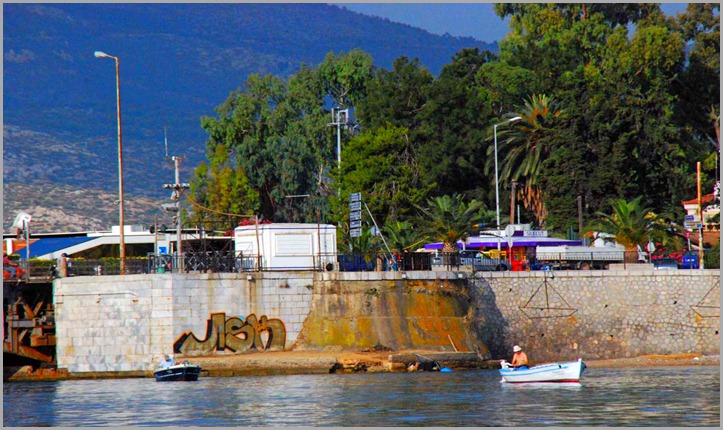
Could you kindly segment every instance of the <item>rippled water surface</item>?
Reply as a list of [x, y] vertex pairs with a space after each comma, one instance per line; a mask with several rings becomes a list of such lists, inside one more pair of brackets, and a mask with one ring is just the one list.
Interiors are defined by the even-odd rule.
[[480, 370], [445, 373], [392, 373], [203, 378], [196, 382], [178, 382], [158, 383], [151, 379], [95, 380], [48, 382], [20, 382], [3, 384], [3, 426], [342, 426], [709, 426], [720, 427], [720, 367], [670, 368], [641, 369], [587, 369], [580, 384], [502, 385], [497, 371]]

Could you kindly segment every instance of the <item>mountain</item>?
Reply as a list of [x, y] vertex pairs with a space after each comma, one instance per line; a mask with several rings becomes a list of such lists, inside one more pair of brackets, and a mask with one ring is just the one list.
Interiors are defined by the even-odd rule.
[[[434, 35], [420, 29], [324, 4], [83, 4], [4, 4], [3, 9], [3, 92], [4, 232], [16, 216], [9, 208], [31, 212], [34, 208], [21, 206], [34, 199], [24, 193], [40, 189], [31, 185], [53, 184], [59, 187], [71, 187], [82, 193], [112, 192], [118, 188], [116, 89], [115, 61], [93, 56], [95, 50], [119, 57], [123, 144], [124, 186], [126, 194], [160, 199], [168, 196], [161, 184], [174, 181], [173, 165], [167, 161], [164, 145], [164, 126], [167, 132], [170, 155], [183, 156], [182, 182], [188, 182], [193, 169], [204, 157], [206, 135], [200, 126], [200, 116], [215, 115], [214, 109], [251, 74], [273, 74], [286, 77], [296, 72], [301, 64], [317, 66], [329, 52], [341, 53], [359, 48], [369, 53], [378, 67], [389, 68], [398, 56], [416, 57], [435, 75], [461, 49], [470, 47], [497, 52], [497, 45], [471, 39]], [[86, 230], [82, 216], [64, 216], [67, 230]], [[67, 201], [55, 200], [52, 205], [67, 206], [61, 213], [72, 214]], [[108, 225], [117, 224], [117, 217], [101, 218]], [[47, 227], [64, 228], [54, 221], [46, 223]]]

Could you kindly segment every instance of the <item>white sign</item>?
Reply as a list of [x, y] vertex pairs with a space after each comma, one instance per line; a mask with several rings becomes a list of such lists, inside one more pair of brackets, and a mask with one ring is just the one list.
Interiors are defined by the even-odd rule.
[[350, 220], [353, 221], [361, 220], [361, 211], [353, 211], [355, 212], [350, 212]]
[[360, 237], [361, 235], [361, 228], [352, 228], [354, 229], [350, 229], [350, 237]]
[[548, 236], [547, 231], [537, 230], [527, 230], [523, 231], [523, 236], [526, 237], [546, 237]]
[[361, 200], [361, 193], [359, 192], [355, 193], [352, 193], [350, 196], [350, 202], [356, 202]]

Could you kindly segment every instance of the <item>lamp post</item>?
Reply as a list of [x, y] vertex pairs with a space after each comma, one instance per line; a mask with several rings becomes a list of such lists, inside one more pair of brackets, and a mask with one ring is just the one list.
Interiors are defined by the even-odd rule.
[[118, 157], [119, 183], [119, 207], [120, 241], [120, 274], [124, 276], [126, 272], [125, 264], [125, 260], [124, 223], [124, 202], [123, 179], [122, 146], [121, 108], [120, 93], [119, 58], [105, 53], [101, 51], [95, 51], [93, 55], [97, 58], [110, 58], [115, 60], [116, 76], [117, 104], [117, 113]]
[[507, 120], [501, 123], [495, 124], [493, 128], [494, 132], [494, 151], [495, 173], [496, 199], [496, 217], [498, 237], [498, 251], [501, 250], [501, 246], [499, 238], [500, 222], [500, 214], [499, 191], [498, 166], [497, 134], [497, 126], [517, 121], [523, 119], [518, 116]]

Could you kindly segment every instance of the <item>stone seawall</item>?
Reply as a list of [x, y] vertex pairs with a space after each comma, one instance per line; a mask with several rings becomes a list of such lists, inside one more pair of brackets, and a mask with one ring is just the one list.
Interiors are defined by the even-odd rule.
[[706, 355], [720, 354], [720, 273], [716, 271], [643, 271], [579, 271], [541, 272], [466, 273], [462, 272], [281, 273], [229, 274], [162, 274], [65, 278], [54, 281], [58, 368], [73, 373], [96, 372], [149, 372], [163, 355], [177, 351], [187, 356], [226, 356], [263, 350], [291, 349], [332, 351], [389, 348], [394, 349], [475, 352], [484, 358], [506, 358], [515, 342], [525, 346], [534, 362], [576, 358], [603, 359], [652, 354], [677, 354], [693, 352]]
[[579, 358], [602, 359], [633, 357], [648, 354], [674, 354], [693, 353], [711, 355], [720, 354], [720, 273], [716, 270], [658, 270], [636, 271], [611, 270], [607, 271], [579, 271], [504, 273], [478, 273], [478, 278], [470, 279], [470, 290], [474, 297], [476, 331], [482, 335], [481, 341], [488, 346], [493, 358], [510, 357], [512, 344], [520, 344], [527, 350], [532, 360], [539, 362]]

